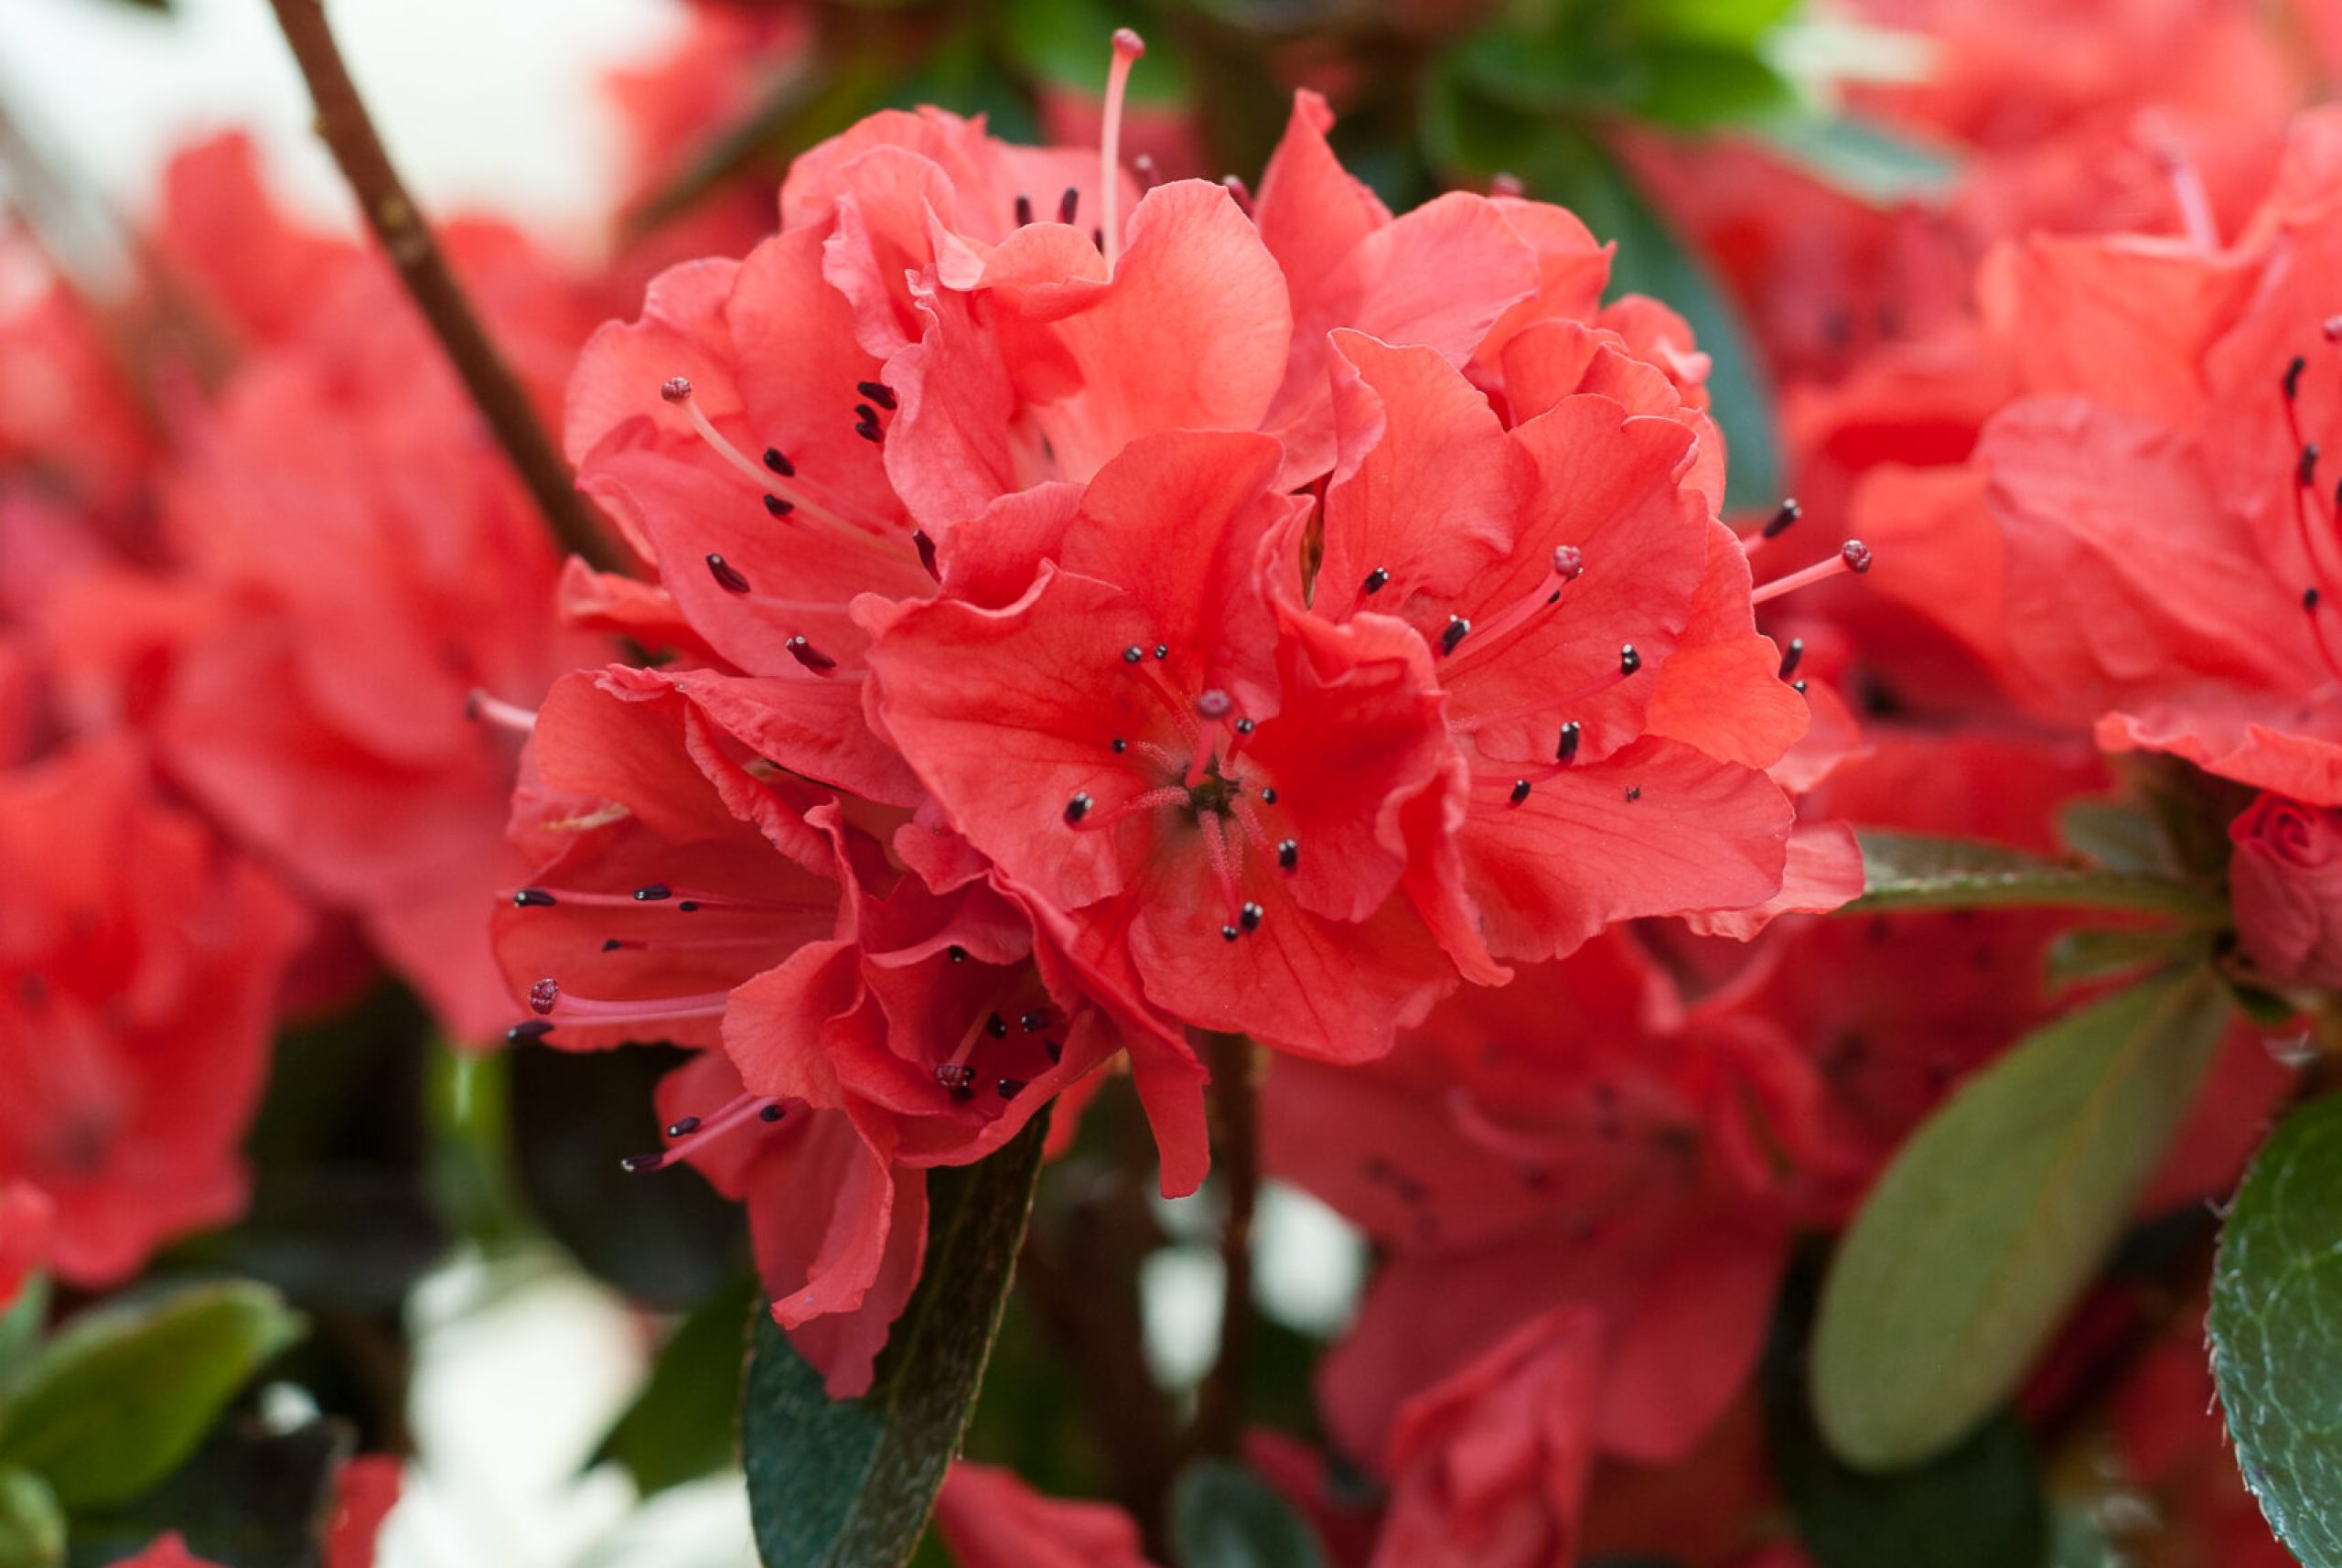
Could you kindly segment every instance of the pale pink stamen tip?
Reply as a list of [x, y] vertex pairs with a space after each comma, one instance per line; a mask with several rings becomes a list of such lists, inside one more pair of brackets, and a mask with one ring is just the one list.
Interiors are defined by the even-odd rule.
[[662, 383], [660, 390], [662, 399], [671, 403], [683, 403], [692, 398], [693, 390], [691, 381], [686, 377], [679, 375], [669, 379]]
[[1112, 46], [1117, 57], [1133, 60], [1144, 56], [1146, 47], [1143, 38], [1134, 29], [1125, 27], [1117, 29], [1112, 36]]
[[1575, 545], [1564, 544], [1555, 548], [1552, 556], [1552, 571], [1565, 580], [1574, 580], [1583, 573], [1585, 563], [1582, 550]]
[[1856, 574], [1865, 573], [1871, 568], [1873, 558], [1872, 553], [1868, 546], [1859, 540], [1848, 540], [1842, 545], [1840, 554], [1848, 569]]

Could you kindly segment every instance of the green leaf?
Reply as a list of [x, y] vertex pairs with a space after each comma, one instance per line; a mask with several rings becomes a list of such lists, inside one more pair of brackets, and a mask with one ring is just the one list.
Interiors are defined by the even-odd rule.
[[1675, 38], [1703, 41], [1714, 45], [1735, 45], [1744, 49], [1753, 48], [1764, 36], [1789, 17], [1799, 5], [1800, 0], [1638, 0], [1637, 9], [1654, 30]]
[[2128, 1559], [2116, 1549], [2106, 1530], [2085, 1509], [2068, 1504], [2052, 1510], [2048, 1547], [2044, 1561], [2045, 1568], [2127, 1568]]
[[1823, 1292], [1813, 1350], [1811, 1385], [1816, 1419], [1834, 1453], [1859, 1467], [1877, 1471], [1918, 1464], [1953, 1446], [2014, 1391], [2036, 1353], [2115, 1246], [2133, 1202], [2186, 1112], [2231, 1015], [2225, 991], [2208, 970], [2195, 969], [2154, 978], [2039, 1030], [1969, 1082], [1917, 1132], [1874, 1189], [1839, 1249]]
[[1014, 1141], [977, 1165], [929, 1173], [929, 1226], [920, 1283], [891, 1332], [871, 1390], [860, 1400], [831, 1401], [818, 1373], [799, 1356], [767, 1313], [757, 1317], [742, 1412], [742, 1448], [755, 1537], [765, 1568], [895, 1568], [913, 1552], [970, 1416], [1004, 1304], [1037, 1177], [1048, 1116], [1044, 1111]]
[[1691, 42], [1672, 43], [1653, 50], [1649, 59], [1649, 85], [1630, 107], [1641, 118], [1664, 126], [1693, 130], [1749, 120], [1794, 109], [1799, 102], [1794, 88], [1764, 59], [1742, 49]]
[[1884, 1477], [1856, 1470], [1836, 1458], [1822, 1442], [1808, 1408], [1801, 1351], [1814, 1305], [1811, 1270], [1793, 1273], [1772, 1332], [1762, 1380], [1768, 1464], [1806, 1549], [1819, 1568], [1874, 1568], [1884, 1563], [1902, 1568], [2018, 1568], [2042, 1563], [2045, 1537], [2043, 1486], [2030, 1440], [2014, 1417], [2004, 1410], [1955, 1448], [1919, 1468]]
[[2164, 914], [2209, 924], [2224, 918], [2222, 902], [2199, 886], [2165, 878], [2068, 865], [1997, 843], [1868, 828], [1857, 830], [1865, 863], [1865, 893], [1842, 911], [1856, 914], [1897, 909], [2007, 907], [2105, 908]]
[[2299, 1109], [2283, 1122], [2255, 1161], [2228, 1218], [2214, 1273], [2209, 1326], [2214, 1374], [2242, 1474], [2277, 1536], [2306, 1568], [2342, 1568], [2342, 1348], [2332, 1326], [2342, 1313], [2342, 1097], [2330, 1097]]
[[52, 1288], [46, 1273], [36, 1273], [25, 1278], [13, 1303], [0, 1316], [0, 1411], [32, 1365], [47, 1319]]
[[304, 1326], [274, 1290], [250, 1283], [229, 1282], [187, 1287], [159, 1300], [87, 1312], [48, 1343], [0, 1416], [0, 1460], [39, 1471], [69, 1510], [123, 1501], [158, 1483], [191, 1454], [229, 1402], [255, 1371], [298, 1337]]
[[1762, 127], [1756, 134], [1774, 152], [1823, 183], [1869, 205], [1885, 208], [1911, 202], [1936, 203], [1947, 198], [1960, 177], [1960, 165], [1950, 156], [1875, 123], [1854, 118], [1799, 115]]
[[2045, 978], [2052, 993], [2124, 972], [2209, 958], [2215, 945], [2215, 934], [2199, 929], [2078, 929], [2062, 933], [2050, 946], [2045, 959]]
[[2058, 811], [2058, 833], [2062, 842], [2075, 854], [2108, 870], [2174, 879], [2185, 875], [2162, 823], [2152, 811], [2120, 800], [2085, 799], [2069, 802]]
[[1312, 1530], [1282, 1498], [1245, 1466], [1231, 1460], [1206, 1458], [1189, 1465], [1175, 1483], [1169, 1504], [1169, 1532], [1178, 1568], [1325, 1568], [1326, 1556]]
[[639, 1494], [646, 1497], [728, 1467], [736, 1457], [736, 1428], [750, 1314], [762, 1312], [763, 1295], [753, 1274], [743, 1273], [722, 1286], [676, 1327], [661, 1348], [647, 1384], [602, 1443], [594, 1462], [615, 1461], [632, 1474]]
[[53, 1491], [39, 1475], [21, 1467], [0, 1465], [0, 1568], [55, 1568], [64, 1562], [67, 1535], [66, 1520]]

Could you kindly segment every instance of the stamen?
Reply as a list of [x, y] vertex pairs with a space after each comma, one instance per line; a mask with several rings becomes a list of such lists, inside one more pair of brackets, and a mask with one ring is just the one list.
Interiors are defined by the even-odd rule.
[[1118, 204], [1122, 123], [1129, 77], [1135, 61], [1144, 54], [1145, 45], [1138, 33], [1124, 27], [1112, 35], [1112, 57], [1104, 100], [1101, 152], [1101, 200], [1102, 214], [1098, 241], [1110, 276], [1116, 263], [1120, 242]]
[[[1468, 621], [1463, 625], [1473, 639], [1473, 654], [1483, 653], [1504, 638], [1530, 621], [1539, 610], [1559, 603], [1564, 586], [1583, 575], [1585, 564], [1581, 547], [1563, 543], [1553, 550], [1549, 572], [1533, 589], [1475, 631]], [[1460, 618], [1451, 617], [1450, 625], [1442, 640], [1443, 655], [1455, 651], [1449, 638], [1460, 641], [1464, 633], [1456, 632], [1456, 624]]]
[[1456, 649], [1472, 630], [1469, 619], [1451, 614], [1439, 638], [1439, 648], [1443, 657], [1453, 654]]
[[710, 553], [705, 557], [705, 563], [715, 583], [726, 591], [737, 595], [747, 595], [752, 591], [750, 583], [737, 569], [729, 564], [720, 553]]
[[829, 674], [837, 668], [837, 661], [815, 649], [805, 637], [800, 634], [787, 639], [784, 644], [786, 650], [798, 663], [818, 674]]
[[540, 888], [526, 887], [517, 890], [512, 897], [513, 905], [520, 908], [553, 907], [557, 901], [553, 894]]
[[892, 389], [884, 383], [866, 380], [856, 382], [856, 391], [864, 397], [879, 407], [891, 412], [897, 408], [897, 399]]
[[2297, 400], [2300, 381], [2307, 365], [2306, 356], [2296, 354], [2291, 360], [2283, 375], [2281, 383], [2284, 398], [2289, 403]]
[[1060, 197], [1057, 211], [1057, 220], [1058, 223], [1070, 226], [1074, 223], [1078, 212], [1080, 193], [1077, 188], [1068, 187]]
[[1067, 805], [1066, 822], [1080, 831], [1100, 831], [1135, 815], [1165, 806], [1185, 803], [1190, 799], [1187, 789], [1178, 786], [1163, 786], [1139, 794], [1103, 812], [1093, 815], [1094, 802], [1087, 793], [1077, 794]]
[[1556, 761], [1565, 766], [1574, 762], [1578, 752], [1582, 738], [1582, 724], [1578, 721], [1570, 721], [1561, 727], [1557, 742]]
[[1015, 199], [1015, 215], [1016, 226], [1021, 228], [1034, 221], [1034, 208], [1029, 195], [1020, 192]]
[[1530, 797], [1532, 788], [1531, 781], [1524, 778], [1516, 779], [1509, 793], [1509, 803], [1516, 806], [1523, 802]]
[[914, 530], [911, 538], [921, 564], [929, 576], [940, 584], [940, 575], [937, 561], [937, 552], [933, 540], [922, 530]]
[[1386, 568], [1378, 566], [1368, 574], [1361, 585], [1361, 592], [1370, 596], [1379, 593], [1390, 581], [1390, 574]]
[[796, 470], [777, 448], [767, 448], [762, 466], [753, 463], [717, 429], [697, 404], [689, 378], [677, 376], [661, 384], [661, 398], [682, 408], [701, 439], [756, 487], [768, 503], [776, 498], [820, 521], [864, 533], [885, 533], [885, 529], [851, 521], [834, 510], [812, 500], [803, 490], [772, 483], [772, 477], [790, 478]]
[[490, 724], [525, 736], [532, 733], [538, 716], [535, 710], [521, 707], [497, 698], [481, 688], [475, 688], [467, 695], [466, 714], [468, 719]]
[[1150, 155], [1142, 153], [1133, 159], [1131, 166], [1144, 191], [1152, 191], [1163, 179], [1155, 160]]
[[782, 1121], [786, 1111], [779, 1101], [764, 1096], [745, 1093], [704, 1117], [686, 1115], [663, 1130], [674, 1145], [656, 1153], [629, 1155], [621, 1160], [621, 1168], [630, 1174], [642, 1174], [661, 1169], [686, 1158], [690, 1147], [750, 1123], [769, 1125]]
[[1488, 194], [1492, 197], [1517, 199], [1526, 198], [1528, 188], [1526, 183], [1520, 176], [1505, 171], [1498, 171], [1490, 176]]
[[1752, 592], [1751, 604], [1761, 604], [1842, 573], [1864, 574], [1870, 569], [1873, 558], [1871, 551], [1859, 540], [1849, 540], [1842, 544], [1838, 553], [1831, 558], [1758, 586]]
[[[529, 1003], [533, 1010], [560, 1021], [664, 1021], [719, 1016], [726, 1010], [729, 993], [711, 992], [668, 998], [621, 1000], [581, 997], [561, 989], [549, 978], [532, 985]], [[550, 994], [540, 994], [547, 986], [553, 987]]]
[[1630, 643], [1623, 646], [1616, 672], [1590, 682], [1575, 690], [1491, 714], [1475, 714], [1451, 724], [1451, 732], [1461, 735], [1471, 734], [1492, 725], [1576, 705], [1609, 691], [1641, 669], [1641, 658]]
[[703, 908], [730, 913], [826, 914], [833, 910], [833, 904], [747, 898], [672, 886], [658, 881], [627, 893], [607, 893], [534, 887], [521, 888], [512, 895], [515, 906], [522, 908], [564, 906], [589, 908], [640, 909], [655, 905], [683, 913], [693, 913]]
[[2217, 221], [2199, 170], [2175, 141], [2165, 140], [2154, 150], [2170, 183], [2186, 234], [2204, 250], [2218, 250], [2220, 242]]
[[1250, 924], [1244, 924], [1246, 910], [1258, 908], [1242, 901], [1238, 889], [1236, 849], [1224, 839], [1224, 824], [1217, 816], [1204, 816], [1198, 821], [1212, 871], [1230, 914], [1230, 922], [1222, 927], [1223, 939], [1231, 942], [1259, 924], [1259, 915], [1252, 915]]
[[1009, 1078], [998, 1079], [995, 1088], [996, 1092], [1002, 1100], [1011, 1100], [1026, 1087], [1025, 1080]]
[[1793, 637], [1788, 644], [1782, 655], [1777, 674], [1778, 679], [1786, 681], [1790, 679], [1800, 663], [1805, 649], [1801, 637]]
[[554, 1025], [543, 1019], [532, 1019], [513, 1026], [505, 1032], [507, 1043], [516, 1045], [532, 1043], [552, 1034]]
[[767, 493], [761, 499], [768, 514], [777, 519], [785, 518], [795, 510], [794, 504], [770, 493]]
[[1299, 853], [1298, 841], [1287, 837], [1276, 845], [1276, 858], [1279, 868], [1289, 873], [1297, 870]]
[[1762, 526], [1759, 532], [1759, 542], [1774, 540], [1787, 532], [1799, 521], [1802, 514], [1801, 506], [1793, 497], [1784, 499], [1777, 510]]
[[1078, 826], [1089, 813], [1094, 805], [1092, 798], [1085, 792], [1076, 792], [1069, 800], [1063, 811], [1063, 821], [1069, 826]]

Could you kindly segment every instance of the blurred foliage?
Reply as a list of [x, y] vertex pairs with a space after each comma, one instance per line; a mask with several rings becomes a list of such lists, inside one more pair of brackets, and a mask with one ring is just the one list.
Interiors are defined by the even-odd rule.
[[1177, 1568], [1325, 1568], [1327, 1558], [1313, 1529], [1275, 1491], [1247, 1467], [1231, 1460], [1206, 1458], [1190, 1465], [1180, 1476], [1172, 1491], [1170, 1530]]
[[77, 1514], [72, 1522], [68, 1568], [94, 1568], [134, 1555], [165, 1530], [183, 1534], [191, 1551], [227, 1568], [316, 1568], [322, 1561], [321, 1542], [332, 1521], [340, 1468], [355, 1450], [354, 1436], [345, 1423], [318, 1420], [279, 1433], [248, 1413], [230, 1419], [180, 1470], [154, 1490], [115, 1507]]
[[755, 1317], [767, 1310], [763, 1293], [753, 1274], [744, 1272], [725, 1282], [671, 1330], [662, 1346], [645, 1386], [598, 1447], [591, 1463], [616, 1462], [630, 1474], [645, 1498], [728, 1467], [737, 1457], [736, 1428], [749, 1333]]
[[567, 1054], [541, 1046], [519, 1047], [485, 1059], [508, 1072], [512, 1157], [525, 1207], [589, 1272], [639, 1302], [668, 1310], [687, 1310], [706, 1300], [747, 1259], [746, 1228], [740, 1207], [718, 1196], [696, 1172], [684, 1167], [635, 1175], [620, 1168], [625, 1156], [661, 1146], [653, 1095], [657, 1083], [686, 1057], [673, 1047], [642, 1045], [614, 1051]]

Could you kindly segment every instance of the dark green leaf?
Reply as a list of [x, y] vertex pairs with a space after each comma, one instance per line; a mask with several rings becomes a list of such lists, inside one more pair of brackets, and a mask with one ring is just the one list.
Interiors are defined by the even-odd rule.
[[65, 1560], [66, 1521], [54, 1493], [39, 1475], [20, 1467], [0, 1465], [0, 1568], [55, 1568]]
[[2039, 1349], [2115, 1246], [2137, 1194], [2186, 1111], [2232, 1015], [2224, 989], [2208, 970], [2161, 975], [2041, 1029], [1964, 1085], [1908, 1142], [1871, 1194], [1836, 1253], [1819, 1311], [1811, 1378], [1815, 1415], [1833, 1451], [1870, 1471], [1915, 1466], [1953, 1446], [2014, 1392]]
[[1276, 1492], [1242, 1465], [1225, 1459], [1202, 1459], [1189, 1466], [1176, 1481], [1170, 1501], [1170, 1535], [1178, 1568], [1325, 1568], [1325, 1554], [1312, 1530]]
[[2069, 1505], [2057, 1508], [2052, 1511], [2049, 1541], [2044, 1568], [2130, 1568], [2129, 1559], [2116, 1549], [2104, 1528], [2085, 1509]]
[[192, 1286], [141, 1305], [99, 1308], [83, 1315], [47, 1344], [0, 1416], [0, 1460], [39, 1471], [69, 1510], [119, 1502], [152, 1487], [189, 1455], [229, 1402], [258, 1369], [298, 1337], [303, 1325], [274, 1291], [257, 1284], [232, 1282]]
[[2196, 885], [2164, 878], [2068, 865], [1996, 843], [1866, 828], [1857, 831], [1865, 861], [1865, 893], [1844, 911], [1861, 913], [1895, 909], [2007, 907], [2101, 908], [2158, 913], [2209, 923], [2225, 914], [2219, 900]]
[[763, 1294], [753, 1274], [743, 1273], [721, 1287], [676, 1327], [662, 1348], [645, 1388], [602, 1443], [595, 1462], [616, 1461], [633, 1475], [639, 1492], [645, 1497], [727, 1467], [736, 1457], [736, 1431], [750, 1315], [764, 1311]]
[[2209, 1325], [2214, 1374], [2243, 1477], [2279, 1538], [2307, 1568], [2342, 1568], [2342, 1345], [2333, 1326], [2342, 1316], [2342, 1096], [2319, 1101], [2288, 1115], [2258, 1155], [2228, 1218], [2215, 1270]]
[[1936, 202], [1948, 196], [1960, 176], [1960, 166], [1950, 156], [1875, 124], [1848, 117], [1822, 118], [1799, 114], [1767, 125], [1757, 134], [1774, 151], [1827, 185], [1866, 203], [1884, 208], [1912, 202]]
[[746, 1261], [745, 1230], [739, 1207], [717, 1196], [696, 1172], [685, 1168], [630, 1175], [619, 1165], [623, 1157], [660, 1145], [652, 1096], [660, 1079], [686, 1058], [672, 1047], [639, 1046], [611, 1051], [571, 1054], [536, 1046], [507, 1053], [513, 1076], [513, 1135], [521, 1184], [536, 1217], [589, 1271], [641, 1302], [681, 1311], [705, 1300]]
[[870, 1391], [856, 1401], [828, 1400], [819, 1374], [797, 1354], [767, 1313], [757, 1318], [742, 1413], [742, 1448], [757, 1545], [766, 1568], [894, 1568], [910, 1557], [973, 1408], [1030, 1208], [1047, 1120], [1045, 1111], [1015, 1140], [976, 1165], [929, 1172], [929, 1235], [920, 1283], [893, 1327]]
[[2013, 1415], [2001, 1412], [1955, 1448], [1921, 1467], [1885, 1477], [1854, 1470], [1835, 1457], [1822, 1442], [1808, 1408], [1802, 1352], [1814, 1303], [1811, 1270], [1799, 1270], [1786, 1289], [1768, 1347], [1763, 1380], [1767, 1458], [1776, 1482], [1796, 1522], [1802, 1542], [1819, 1568], [2004, 1568], [2041, 1563], [2045, 1538], [2043, 1490], [2030, 1440]]
[[97, 1568], [134, 1555], [166, 1530], [180, 1533], [199, 1558], [231, 1568], [317, 1568], [337, 1500], [339, 1472], [356, 1446], [350, 1429], [338, 1421], [316, 1421], [288, 1433], [272, 1433], [249, 1417], [233, 1420], [213, 1434], [191, 1460], [159, 1487], [126, 1503], [102, 1510], [77, 1512], [71, 1522], [70, 1568]]

